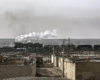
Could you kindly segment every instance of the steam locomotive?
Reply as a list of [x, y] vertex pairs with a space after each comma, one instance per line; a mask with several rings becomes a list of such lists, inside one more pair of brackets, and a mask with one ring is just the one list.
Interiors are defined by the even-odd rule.
[[[52, 52], [53, 50], [53, 45], [44, 45], [43, 47], [43, 44], [37, 43], [18, 43], [16, 42], [14, 47], [6, 47], [0, 48], [0, 51], [5, 51], [3, 50], [7, 51], [6, 50], [14, 51], [12, 50], [17, 50], [18, 48], [21, 49], [25, 49], [26, 47], [27, 50], [34, 51], [42, 51], [40, 52], [45, 51], [47, 51]], [[64, 46], [65, 50], [69, 49], [78, 50], [100, 50], [100, 45], [93, 45], [95, 46], [89, 45], [76, 45], [78, 46], [74, 45], [66, 45]], [[61, 48], [62, 46], [63, 48], [63, 45], [59, 46], [60, 45], [54, 45], [54, 49], [56, 50]]]

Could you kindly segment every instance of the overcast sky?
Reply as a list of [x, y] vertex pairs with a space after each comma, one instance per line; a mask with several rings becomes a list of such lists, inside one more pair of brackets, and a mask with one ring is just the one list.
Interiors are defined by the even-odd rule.
[[67, 37], [74, 38], [100, 38], [100, 0], [0, 0], [0, 38], [16, 38], [17, 36], [26, 34], [32, 32], [43, 32], [46, 30], [50, 30], [57, 29], [60, 36], [60, 37], [65, 38], [69, 38]]

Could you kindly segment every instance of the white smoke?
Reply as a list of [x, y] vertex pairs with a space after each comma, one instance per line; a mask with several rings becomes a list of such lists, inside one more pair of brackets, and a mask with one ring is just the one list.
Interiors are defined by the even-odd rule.
[[37, 32], [28, 33], [30, 34], [21, 35], [16, 38], [15, 37], [15, 42], [31, 42], [34, 38], [34, 40], [38, 40], [52, 38], [56, 38], [58, 35], [57, 30], [55, 28], [52, 32], [49, 30], [44, 31], [46, 32], [35, 33]]

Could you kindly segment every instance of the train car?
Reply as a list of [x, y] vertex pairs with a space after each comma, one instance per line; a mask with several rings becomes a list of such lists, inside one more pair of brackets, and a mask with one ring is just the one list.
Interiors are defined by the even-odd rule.
[[78, 44], [77, 49], [83, 50], [86, 49], [84, 50], [92, 49], [92, 45], [79, 45]]
[[14, 49], [15, 48], [33, 48], [40, 47], [38, 48], [43, 47], [43, 45], [38, 43], [33, 43], [35, 44], [31, 43], [15, 43]]
[[94, 49], [96, 49], [100, 50], [100, 45], [94, 45]]
[[15, 43], [14, 49], [15, 48], [23, 48], [24, 46], [24, 44], [22, 43]]

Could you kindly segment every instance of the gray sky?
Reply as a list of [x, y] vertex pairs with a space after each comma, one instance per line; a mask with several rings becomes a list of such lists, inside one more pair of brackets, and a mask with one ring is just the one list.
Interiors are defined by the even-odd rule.
[[43, 32], [46, 30], [50, 30], [57, 29], [60, 36], [60, 37], [65, 38], [71, 37], [72, 38], [100, 38], [100, 5], [100, 0], [0, 0], [0, 35], [1, 33], [0, 38], [15, 38], [18, 36], [24, 34], [22, 35], [32, 32]]

